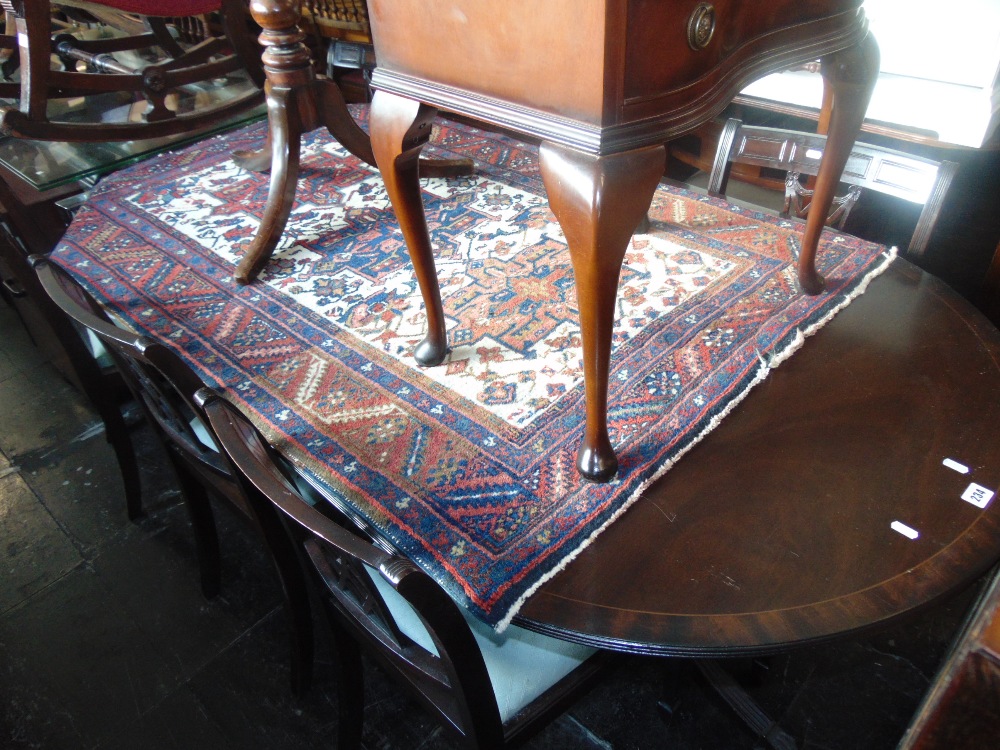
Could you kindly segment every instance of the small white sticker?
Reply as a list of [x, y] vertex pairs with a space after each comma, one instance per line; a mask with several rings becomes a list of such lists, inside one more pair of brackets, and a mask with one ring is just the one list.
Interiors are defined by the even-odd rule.
[[993, 497], [995, 492], [975, 483], [971, 483], [962, 495], [962, 499], [980, 508], [985, 508]]
[[945, 458], [942, 462], [944, 466], [962, 474], [968, 474], [970, 470], [968, 467], [950, 458]]
[[890, 527], [894, 530], [910, 539], [916, 539], [920, 536], [918, 531], [906, 525], [899, 521], [893, 521]]

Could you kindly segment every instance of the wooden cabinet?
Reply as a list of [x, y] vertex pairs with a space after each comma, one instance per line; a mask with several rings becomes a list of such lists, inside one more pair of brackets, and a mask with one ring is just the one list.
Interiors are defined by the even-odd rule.
[[508, 0], [502, 4], [486, 0], [426, 0], [420, 4], [369, 0], [370, 21], [380, 65], [375, 74], [382, 88], [420, 97], [423, 101], [488, 121], [499, 121], [525, 133], [586, 150], [605, 152], [655, 143], [691, 129], [718, 112], [748, 82], [761, 75], [859, 43], [867, 32], [858, 0], [774, 0], [764, 3], [741, 0], [568, 0]]
[[931, 688], [900, 746], [900, 750], [971, 750], [996, 746], [1000, 735], [1000, 578], [996, 573], [974, 612], [969, 623]]

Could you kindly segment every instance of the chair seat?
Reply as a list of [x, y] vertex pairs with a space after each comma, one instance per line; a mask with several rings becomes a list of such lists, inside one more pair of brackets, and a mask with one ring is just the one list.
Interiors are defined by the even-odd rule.
[[[595, 653], [595, 649], [546, 636], [511, 624], [501, 635], [488, 625], [474, 617], [463, 608], [462, 612], [481, 651], [496, 697], [501, 720], [505, 724], [521, 710], [570, 673]], [[366, 570], [379, 590], [390, 612], [403, 634], [425, 649], [437, 656], [438, 652], [428, 632], [411, 606], [382, 576], [378, 571], [366, 566]]]
[[[511, 624], [501, 635], [463, 608], [459, 607], [478, 645], [496, 696], [501, 721], [506, 723], [520, 711], [596, 653], [595, 649], [546, 636]], [[413, 608], [374, 568], [365, 564], [365, 569], [380, 592], [389, 611], [402, 633], [418, 645], [436, 656], [440, 655], [430, 635]], [[292, 472], [295, 487], [307, 504], [315, 506], [328, 501], [297, 472]], [[193, 430], [206, 446], [214, 450], [218, 449], [205, 425], [197, 418], [190, 423]]]
[[190, 419], [188, 423], [194, 435], [202, 445], [215, 453], [220, 453], [219, 447], [204, 422], [199, 416], [195, 415]]
[[108, 369], [114, 367], [115, 363], [111, 355], [101, 340], [89, 329], [84, 329], [84, 342], [88, 350], [102, 370]]

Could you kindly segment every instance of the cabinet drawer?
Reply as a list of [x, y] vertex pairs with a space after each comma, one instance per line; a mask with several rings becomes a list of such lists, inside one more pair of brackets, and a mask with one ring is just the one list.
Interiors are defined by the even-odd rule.
[[[862, 0], [772, 0], [765, 2], [732, 0], [631, 0], [628, 10], [624, 90], [626, 102], [631, 103], [666, 94], [704, 78], [730, 66], [744, 63], [755, 47], [765, 48], [764, 38], [782, 31], [792, 40], [794, 33], [786, 34], [793, 26], [858, 9]], [[715, 27], [696, 49], [689, 40], [689, 26], [701, 6], [708, 6]]]

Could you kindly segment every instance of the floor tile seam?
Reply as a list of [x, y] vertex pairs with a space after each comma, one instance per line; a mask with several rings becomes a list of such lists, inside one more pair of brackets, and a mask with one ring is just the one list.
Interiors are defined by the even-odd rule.
[[[211, 727], [224, 734], [225, 726], [212, 717], [198, 691], [192, 688], [194, 681], [242, 640], [248, 637], [258, 628], [264, 625], [269, 618], [281, 614], [282, 604], [277, 604], [266, 612], [253, 623], [187, 674], [181, 678], [159, 698], [138, 714], [137, 720], [146, 719], [157, 711], [168, 701], [173, 699], [183, 691], [187, 692]], [[96, 745], [92, 746], [92, 750], [99, 750], [109, 742], [113, 742], [117, 733], [127, 728], [116, 726], [116, 732], [109, 736], [100, 739]], [[149, 635], [141, 625], [137, 625], [145, 636]]]
[[85, 568], [96, 575], [96, 572], [88, 560], [81, 558], [77, 563], [37, 590], [28, 595], [17, 603], [0, 611], [0, 621], [4, 620], [10, 615], [15, 613], [32, 605], [41, 596], [70, 576], [78, 572], [81, 568]]
[[[173, 698], [182, 690], [187, 690], [188, 695], [209, 726], [221, 736], [225, 736], [225, 726], [213, 717], [196, 691], [190, 690], [187, 682], [183, 682], [165, 696], [139, 715], [135, 720], [141, 722], [153, 715], [165, 702]], [[88, 750], [103, 750], [108, 747], [118, 747], [115, 743], [119, 736], [130, 729], [129, 725], [122, 727], [116, 727], [112, 733], [99, 739], [96, 744], [92, 745]], [[226, 744], [213, 746], [213, 750], [229, 750], [233, 747], [228, 741]]]
[[[785, 705], [778, 708], [774, 720], [776, 724], [782, 727], [786, 726], [789, 719], [793, 714], [797, 707], [797, 705], [808, 691], [808, 687], [814, 675], [819, 667], [817, 662], [813, 661], [810, 665], [808, 672], [801, 680], [801, 684], [792, 697]], [[780, 684], [783, 686], [787, 678], [787, 670], [790, 662], [786, 660], [784, 665], [786, 674], [782, 676]], [[814, 750], [824, 750], [818, 747]]]
[[92, 544], [85, 542], [75, 533], [69, 527], [50, 506], [45, 496], [37, 491], [27, 478], [22, 475], [24, 483], [58, 529], [72, 546], [83, 562], [90, 565], [99, 553], [99, 544]]
[[[899, 654], [877, 648], [873, 644], [869, 643], [867, 648], [875, 655], [886, 658], [896, 665], [904, 665], [923, 680], [929, 685], [941, 667], [940, 663], [934, 666], [933, 674], [929, 675], [911, 659]], [[942, 659], [942, 663], [947, 656], [947, 652]]]

